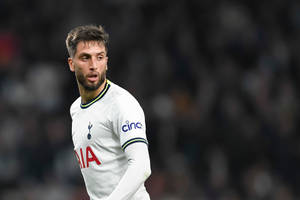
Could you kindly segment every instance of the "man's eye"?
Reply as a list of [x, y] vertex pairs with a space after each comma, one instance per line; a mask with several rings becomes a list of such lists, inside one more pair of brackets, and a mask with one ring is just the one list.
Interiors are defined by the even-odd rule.
[[104, 57], [100, 56], [99, 55], [98, 60], [102, 60], [103, 58]]

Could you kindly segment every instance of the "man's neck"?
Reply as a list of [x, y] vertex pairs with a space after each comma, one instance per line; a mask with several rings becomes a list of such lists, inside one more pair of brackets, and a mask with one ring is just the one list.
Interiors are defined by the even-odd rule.
[[106, 82], [106, 78], [105, 81], [102, 83], [98, 89], [92, 91], [84, 89], [80, 84], [79, 87], [79, 91], [81, 98], [82, 103], [84, 104], [89, 102], [93, 99], [98, 95], [100, 94], [100, 93], [104, 88], [107, 81]]

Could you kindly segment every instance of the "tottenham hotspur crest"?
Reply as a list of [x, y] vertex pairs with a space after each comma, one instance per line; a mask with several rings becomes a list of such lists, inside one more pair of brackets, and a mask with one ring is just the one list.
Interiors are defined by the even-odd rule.
[[89, 131], [87, 137], [90, 141], [91, 137], [91, 132], [90, 134], [91, 129], [93, 126], [90, 121], [88, 127]]

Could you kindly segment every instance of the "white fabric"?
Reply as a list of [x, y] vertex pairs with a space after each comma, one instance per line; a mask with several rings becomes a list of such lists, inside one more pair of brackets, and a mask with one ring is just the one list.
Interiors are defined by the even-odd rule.
[[125, 153], [128, 159], [128, 164], [129, 164], [128, 168], [118, 185], [115, 189], [107, 199], [108, 200], [129, 200], [137, 190], [151, 174], [149, 154], [148, 153], [148, 149], [146, 145], [142, 143], [136, 143], [132, 144], [126, 148]]
[[122, 179], [122, 177], [129, 177], [133, 168], [142, 167], [138, 170], [147, 170], [143, 173], [149, 174], [148, 167], [142, 166], [140, 160], [142, 152], [144, 157], [142, 162], [149, 163], [144, 158], [149, 158], [147, 153], [143, 152], [146, 150], [141, 150], [141, 152], [131, 153], [131, 146], [139, 146], [143, 145], [147, 148], [146, 128], [143, 110], [135, 98], [125, 90], [113, 83], [109, 82], [110, 86], [104, 95], [98, 100], [84, 109], [80, 107], [81, 101], [80, 97], [73, 103], [70, 109], [72, 120], [72, 138], [74, 146], [75, 154], [78, 160], [88, 193], [91, 200], [106, 200], [109, 195], [114, 191], [123, 191], [128, 186], [122, 186], [123, 184], [134, 185], [127, 194], [133, 194], [130, 200], [146, 200], [150, 199], [144, 185], [141, 181], [146, 179], [144, 174], [142, 177], [136, 175], [129, 178]]

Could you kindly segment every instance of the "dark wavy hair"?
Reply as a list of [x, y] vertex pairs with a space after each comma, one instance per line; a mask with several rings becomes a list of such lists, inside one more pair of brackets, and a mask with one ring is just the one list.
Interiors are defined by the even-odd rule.
[[87, 41], [96, 41], [103, 44], [105, 47], [107, 53], [108, 51], [109, 34], [104, 30], [103, 26], [99, 25], [83, 25], [85, 26], [80, 26], [76, 27], [69, 32], [66, 39], [66, 46], [70, 57], [74, 57], [77, 47], [78, 43], [82, 41], [86, 42]]

